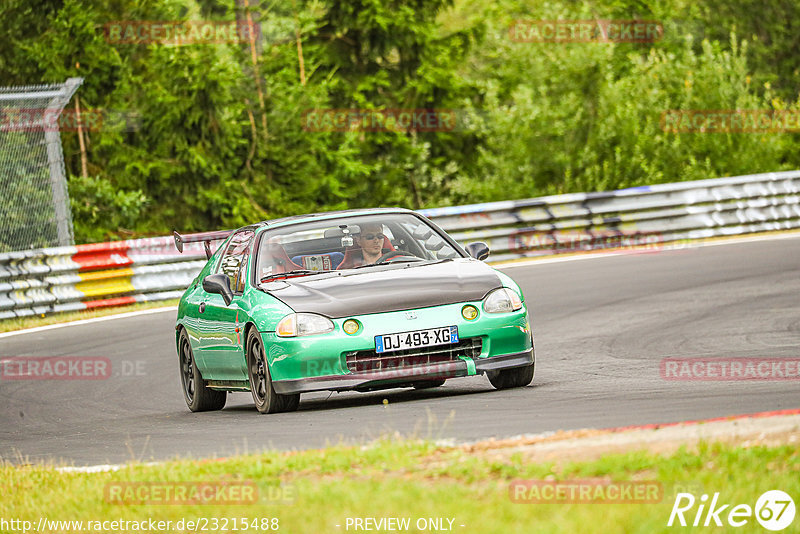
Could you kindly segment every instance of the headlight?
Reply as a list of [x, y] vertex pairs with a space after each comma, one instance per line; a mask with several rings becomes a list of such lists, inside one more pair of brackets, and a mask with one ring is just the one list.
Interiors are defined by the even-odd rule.
[[290, 337], [320, 334], [332, 331], [334, 328], [332, 321], [321, 315], [306, 313], [289, 314], [279, 322], [276, 329], [276, 334], [281, 337]]
[[518, 310], [522, 307], [522, 302], [518, 294], [513, 290], [506, 288], [501, 288], [491, 292], [483, 301], [483, 308], [486, 313], [499, 313], [510, 312]]

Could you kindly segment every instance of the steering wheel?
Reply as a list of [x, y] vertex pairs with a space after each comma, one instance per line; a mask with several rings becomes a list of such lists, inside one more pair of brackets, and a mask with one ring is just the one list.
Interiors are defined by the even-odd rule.
[[416, 258], [418, 257], [398, 251], [394, 250], [385, 253], [373, 263], [376, 265], [386, 263], [390, 259], [401, 257], [407, 257]]

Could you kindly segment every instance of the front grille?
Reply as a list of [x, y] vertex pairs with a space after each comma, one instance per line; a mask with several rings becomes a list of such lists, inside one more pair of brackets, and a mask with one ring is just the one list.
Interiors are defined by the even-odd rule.
[[482, 341], [480, 337], [462, 339], [456, 344], [434, 346], [402, 350], [379, 354], [374, 350], [358, 351], [347, 353], [346, 358], [347, 368], [354, 373], [367, 373], [383, 371], [394, 371], [435, 364], [457, 361], [459, 356], [474, 358], [479, 357], [482, 349]]

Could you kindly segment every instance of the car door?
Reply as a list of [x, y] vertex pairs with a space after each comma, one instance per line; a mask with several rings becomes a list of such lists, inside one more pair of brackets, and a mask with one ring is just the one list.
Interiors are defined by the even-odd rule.
[[242, 327], [244, 322], [240, 304], [245, 285], [246, 277], [254, 233], [252, 229], [245, 229], [234, 234], [228, 244], [215, 271], [227, 275], [234, 296], [230, 304], [226, 305], [221, 295], [206, 293], [200, 305], [203, 311], [199, 314], [202, 332], [202, 358], [205, 378], [215, 380], [247, 380], [246, 367], [243, 354], [244, 333]]

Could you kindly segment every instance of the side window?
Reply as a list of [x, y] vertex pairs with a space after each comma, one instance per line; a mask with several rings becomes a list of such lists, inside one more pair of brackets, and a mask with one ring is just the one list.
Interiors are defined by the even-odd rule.
[[253, 230], [245, 230], [235, 234], [231, 239], [220, 262], [218, 271], [228, 276], [230, 280], [230, 287], [236, 293], [241, 293], [244, 289], [244, 283], [246, 279], [246, 272], [248, 252], [254, 235]]

